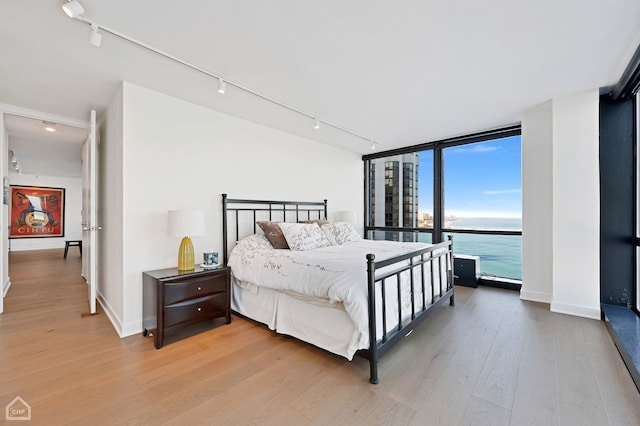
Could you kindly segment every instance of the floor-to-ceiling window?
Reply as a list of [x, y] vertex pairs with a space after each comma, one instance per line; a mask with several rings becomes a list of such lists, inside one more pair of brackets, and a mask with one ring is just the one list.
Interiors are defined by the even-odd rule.
[[[493, 276], [520, 280], [522, 276], [522, 241], [520, 233], [522, 229], [521, 188], [521, 148], [520, 135], [446, 148], [443, 151], [444, 194], [443, 199], [444, 235], [454, 235], [454, 248], [457, 253], [480, 256], [480, 268], [484, 276]], [[493, 231], [505, 231], [502, 233], [490, 233]]]
[[[388, 153], [379, 153], [363, 157], [368, 179], [366, 200], [369, 222], [364, 226], [368, 238], [407, 241], [440, 242], [451, 234], [454, 238], [454, 253], [479, 256], [482, 276], [521, 280], [521, 147], [519, 126], [492, 132], [420, 145]], [[384, 203], [378, 195], [379, 191], [385, 191]], [[384, 173], [384, 182], [377, 177]]]

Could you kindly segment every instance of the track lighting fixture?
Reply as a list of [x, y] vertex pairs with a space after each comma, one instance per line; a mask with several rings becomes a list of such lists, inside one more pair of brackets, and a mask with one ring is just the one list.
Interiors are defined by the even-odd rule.
[[[154, 53], [178, 64], [205, 75], [218, 80], [218, 93], [225, 94], [227, 83], [239, 90], [298, 114], [310, 119], [314, 119], [314, 129], [320, 129], [320, 120], [316, 118], [312, 115], [299, 109], [251, 89], [239, 83], [225, 80], [220, 76], [208, 70], [167, 53], [157, 49], [145, 43], [105, 26], [99, 24], [84, 16], [85, 11], [82, 5], [76, 0], [67, 0], [62, 7], [64, 11], [69, 17], [74, 18], [90, 26], [89, 43], [94, 46], [99, 47], [101, 44], [102, 35], [106, 33], [139, 47], [147, 51]], [[341, 126], [322, 120], [322, 124], [355, 137], [366, 143], [370, 142], [372, 151], [376, 149], [376, 142], [362, 135]]]
[[74, 0], [69, 0], [69, 1], [62, 6], [62, 7], [64, 11], [69, 17], [74, 18], [83, 15], [85, 11], [83, 7], [78, 1]]
[[93, 23], [92, 25], [91, 23], [91, 31], [89, 35], [89, 42], [92, 46], [99, 47], [100, 47], [102, 39], [102, 35], [98, 32], [99, 28], [98, 24]]
[[44, 129], [49, 132], [55, 132], [56, 130], [55, 125], [56, 127], [56, 123], [51, 122], [43, 121]]
[[11, 150], [10, 149], [11, 161], [14, 165], [18, 162], [16, 157], [13, 151]]

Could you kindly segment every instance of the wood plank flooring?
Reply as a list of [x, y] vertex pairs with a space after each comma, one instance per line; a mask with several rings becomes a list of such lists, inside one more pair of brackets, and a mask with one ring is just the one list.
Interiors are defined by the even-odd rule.
[[640, 425], [640, 397], [602, 322], [550, 313], [548, 305], [520, 301], [516, 292], [496, 289], [456, 287], [456, 307], [444, 306], [380, 361], [380, 385], [368, 384], [368, 362], [358, 357], [351, 362], [291, 338], [275, 334], [264, 327], [235, 316], [230, 326], [217, 319], [178, 339], [169, 337], [163, 349], [155, 350], [152, 339], [138, 335], [119, 339], [105, 314], [81, 318], [88, 309], [86, 285], [80, 275], [80, 257], [72, 250], [64, 261], [62, 249], [10, 253], [10, 275], [13, 284], [5, 300], [5, 313], [0, 316], [0, 418], [4, 421], [4, 407], [18, 395], [32, 407], [32, 424], [53, 425], [156, 425], [161, 424], [288, 425]]

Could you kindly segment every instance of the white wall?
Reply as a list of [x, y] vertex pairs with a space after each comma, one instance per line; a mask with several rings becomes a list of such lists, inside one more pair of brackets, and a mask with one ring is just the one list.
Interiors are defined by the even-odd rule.
[[600, 300], [599, 237], [600, 233], [599, 166], [599, 91], [595, 89], [585, 92], [577, 93], [554, 100], [554, 118], [553, 171], [554, 181], [553, 202], [554, 206], [553, 229], [554, 266], [552, 311], [600, 319]]
[[[117, 162], [118, 128], [110, 123], [118, 118], [117, 106], [110, 107], [105, 123], [115, 134], [104, 133], [101, 151], [106, 155], [105, 174], [102, 178], [109, 182], [115, 179], [111, 194], [107, 198], [113, 212], [105, 212], [113, 222], [122, 219], [122, 230], [105, 225], [106, 239], [116, 241], [118, 232], [121, 236], [122, 277], [120, 281], [115, 260], [109, 265], [103, 282], [106, 303], [114, 307], [120, 302], [112, 300], [117, 294], [117, 286], [122, 289], [122, 310], [114, 309], [115, 325], [122, 337], [142, 331], [142, 271], [176, 266], [179, 238], [166, 236], [167, 210], [184, 208], [203, 209], [206, 215], [206, 236], [192, 238], [197, 254], [210, 247], [222, 251], [221, 194], [226, 193], [235, 198], [314, 200], [329, 199], [329, 213], [341, 210], [354, 210], [360, 222], [363, 215], [363, 167], [360, 155], [335, 148], [217, 112], [124, 82], [122, 90], [122, 160], [121, 213], [117, 213], [118, 171]], [[106, 250], [109, 256], [118, 254], [116, 244]]]
[[546, 303], [551, 303], [553, 287], [553, 243], [552, 239], [553, 195], [553, 137], [552, 102], [548, 101], [531, 109], [524, 114], [522, 122], [522, 226], [523, 230], [522, 241], [522, 282], [521, 295], [522, 299]]
[[82, 204], [81, 200], [82, 192], [82, 178], [48, 176], [25, 174], [10, 174], [9, 176], [11, 185], [37, 186], [61, 188], [65, 188], [65, 200], [64, 237], [12, 239], [10, 243], [11, 251], [34, 250], [56, 248], [64, 248], [65, 240], [82, 240], [81, 214]]
[[530, 110], [524, 115], [522, 140], [523, 148], [523, 283], [521, 298], [528, 300], [551, 302], [551, 311], [600, 319], [599, 245], [599, 92], [595, 89], [557, 98]]
[[[123, 328], [124, 297], [123, 278], [123, 230], [122, 191], [123, 183], [122, 152], [122, 117], [123, 113], [122, 96], [122, 87], [119, 87], [99, 121], [100, 132], [98, 150], [98, 185], [99, 189], [98, 208], [98, 221], [103, 230], [97, 233], [98, 245], [100, 249], [98, 259], [98, 280], [97, 293], [99, 301], [120, 335]], [[143, 158], [139, 163], [142, 168], [148, 160]]]

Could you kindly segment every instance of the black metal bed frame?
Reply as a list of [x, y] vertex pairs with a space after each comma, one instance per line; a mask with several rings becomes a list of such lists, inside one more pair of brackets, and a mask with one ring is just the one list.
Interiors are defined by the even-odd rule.
[[[272, 222], [274, 214], [281, 214], [280, 218], [283, 222], [287, 221], [287, 214], [295, 214], [295, 222], [302, 220], [323, 219], [327, 219], [327, 199], [322, 202], [286, 201], [249, 200], [247, 199], [229, 199], [226, 194], [222, 194], [223, 218], [223, 255], [224, 265], [227, 265], [229, 252], [228, 247], [228, 211], [235, 212], [235, 241], [238, 241], [240, 237], [239, 222], [239, 216], [240, 212], [250, 212], [252, 216], [253, 233], [256, 233], [257, 212], [264, 212], [268, 213], [268, 219]], [[245, 205], [249, 207], [229, 207], [229, 204], [236, 205]]]
[[[451, 237], [449, 240], [420, 250], [376, 262], [373, 254], [366, 255], [368, 288], [369, 334], [370, 348], [357, 353], [368, 359], [370, 367], [370, 383], [378, 384], [378, 359], [404, 337], [408, 336], [436, 307], [441, 305], [448, 299], [451, 306], [454, 306], [453, 263], [453, 243]], [[228, 260], [228, 212], [235, 212], [235, 241], [240, 239], [239, 220], [240, 212], [246, 212], [252, 215], [253, 233], [256, 232], [256, 221], [258, 212], [266, 212], [270, 221], [275, 213], [280, 214], [279, 219], [283, 221], [295, 213], [295, 221], [327, 218], [327, 200], [320, 202], [251, 200], [243, 199], [229, 199], [226, 194], [222, 194], [223, 216], [223, 251], [224, 265]], [[397, 295], [398, 324], [388, 330], [386, 319], [387, 306], [386, 289], [389, 279], [393, 279]], [[403, 290], [400, 285], [400, 275], [409, 272], [409, 288], [411, 300], [410, 321], [404, 319], [401, 305]], [[376, 339], [378, 335], [376, 317], [376, 286], [381, 288], [382, 331], [380, 340]], [[422, 299], [416, 303], [415, 293], [417, 288], [421, 289]], [[425, 300], [429, 286], [431, 294], [430, 304]], [[376, 274], [377, 271], [388, 267], [392, 270]], [[439, 295], [435, 294], [435, 288], [439, 288]]]

